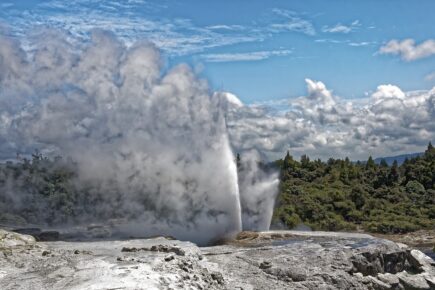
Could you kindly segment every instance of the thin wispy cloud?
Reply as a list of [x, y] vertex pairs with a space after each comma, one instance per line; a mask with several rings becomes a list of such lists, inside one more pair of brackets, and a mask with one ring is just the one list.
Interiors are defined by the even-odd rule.
[[386, 54], [399, 55], [403, 60], [408, 61], [414, 61], [423, 58], [429, 57], [435, 54], [435, 39], [429, 39], [419, 44], [416, 44], [414, 39], [406, 39], [401, 41], [394, 39], [391, 40], [379, 49], [379, 53]]
[[285, 23], [279, 23], [271, 24], [269, 27], [270, 31], [275, 32], [291, 31], [304, 33], [304, 34], [312, 36], [316, 34], [315, 30], [312, 24], [306, 20], [304, 20], [299, 18], [295, 18]]
[[320, 43], [339, 44], [345, 44], [352, 47], [363, 47], [373, 45], [377, 43], [373, 41], [362, 41], [358, 42], [347, 40], [329, 39], [316, 39], [315, 42]]
[[276, 56], [287, 56], [293, 52], [290, 50], [272, 50], [270, 51], [260, 51], [240, 53], [229, 53], [209, 54], [205, 54], [201, 55], [202, 59], [207, 62], [224, 62], [247, 61], [257, 61], [267, 59]]
[[223, 24], [219, 25], [214, 25], [205, 27], [206, 29], [215, 30], [227, 30], [234, 31], [247, 29], [243, 26], [241, 25], [226, 25]]
[[297, 13], [293, 11], [275, 8], [271, 10], [275, 14], [285, 19], [285, 21], [278, 23], [273, 23], [269, 25], [269, 31], [277, 33], [277, 32], [290, 31], [299, 32], [308, 35], [312, 36], [316, 34], [316, 31], [313, 25], [309, 20], [302, 18], [302, 16]]
[[360, 25], [359, 20], [354, 20], [350, 25], [346, 25], [339, 23], [336, 24], [332, 26], [328, 26], [326, 25], [322, 27], [322, 32], [329, 33], [342, 33], [347, 34], [353, 31], [359, 27]]
[[246, 25], [218, 23], [213, 25], [201, 26], [186, 18], [174, 18], [154, 17], [167, 8], [164, 4], [157, 4], [147, 1], [140, 0], [121, 2], [111, 0], [107, 1], [97, 0], [90, 1], [74, 0], [68, 2], [56, 0], [52, 0], [38, 4], [27, 10], [20, 12], [8, 13], [7, 9], [0, 10], [0, 17], [14, 24], [9, 28], [14, 34], [22, 36], [35, 29], [35, 25], [63, 30], [75, 37], [89, 38], [91, 31], [95, 29], [109, 30], [113, 32], [128, 45], [130, 45], [140, 39], [147, 39], [170, 56], [179, 56], [200, 53], [209, 49], [245, 43], [252, 43], [261, 42], [282, 33], [302, 33], [308, 35], [314, 35], [315, 31], [312, 24], [294, 13], [282, 10], [272, 22]]
[[345, 43], [348, 41], [344, 40], [328, 39], [316, 39], [315, 42], [320, 43], [329, 43], [340, 44]]
[[367, 46], [375, 44], [375, 42], [363, 41], [361, 42], [349, 42], [348, 45], [351, 46], [356, 47], [360, 47]]

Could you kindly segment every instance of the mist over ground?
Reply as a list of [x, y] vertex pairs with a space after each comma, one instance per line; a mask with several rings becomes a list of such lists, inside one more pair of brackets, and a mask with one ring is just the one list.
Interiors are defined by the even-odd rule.
[[[227, 100], [223, 94], [212, 94], [205, 80], [198, 79], [188, 66], [183, 64], [163, 71], [161, 55], [154, 45], [145, 41], [136, 43], [128, 47], [109, 32], [93, 30], [90, 41], [83, 44], [58, 31], [44, 30], [21, 42], [4, 34], [0, 38], [0, 149], [2, 159], [11, 158], [16, 153], [26, 156], [38, 149], [45, 156], [66, 156], [74, 161], [76, 174], [72, 180], [77, 188], [86, 183], [88, 197], [74, 201], [80, 205], [81, 201], [95, 200], [93, 211], [68, 222], [65, 226], [117, 217], [123, 217], [122, 230], [126, 235], [148, 235], [163, 234], [203, 243], [233, 235], [245, 228], [263, 230], [269, 227], [278, 182], [275, 175], [265, 175], [257, 166], [257, 156], [250, 153], [243, 158], [244, 170], [239, 183], [235, 158], [229, 142], [224, 111]], [[27, 189], [19, 190], [21, 177], [2, 176], [2, 209], [27, 210], [29, 200], [43, 209], [50, 206], [43, 198], [39, 199]], [[37, 224], [36, 218], [28, 223]]]

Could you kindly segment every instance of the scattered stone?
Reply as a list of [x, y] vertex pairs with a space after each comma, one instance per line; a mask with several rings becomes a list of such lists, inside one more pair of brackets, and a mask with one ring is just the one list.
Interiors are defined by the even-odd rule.
[[174, 255], [169, 255], [167, 256], [163, 259], [167, 262], [171, 261], [175, 259]]
[[120, 252], [129, 252], [148, 251], [157, 252], [170, 253], [174, 253], [179, 256], [185, 256], [185, 254], [186, 254], [184, 250], [176, 246], [163, 245], [159, 244], [161, 245], [154, 245], [150, 248], [149, 248], [123, 247]]
[[262, 269], [267, 269], [272, 267], [272, 265], [270, 261], [264, 261], [260, 263], [259, 268]]
[[140, 250], [140, 249], [133, 247], [129, 248], [131, 247], [123, 247], [121, 250], [121, 252], [136, 252]]
[[217, 282], [217, 283], [221, 285], [224, 284], [224, 279], [222, 274], [218, 272], [212, 272], [211, 274], [211, 278]]
[[84, 250], [76, 250], [78, 249], [74, 250], [74, 254], [78, 255], [79, 254], [91, 255], [93, 254], [92, 251]]
[[175, 253], [177, 255], [181, 256], [185, 256], [185, 251], [182, 249], [176, 246], [160, 245], [153, 245], [149, 250], [151, 251], [168, 253], [171, 252]]
[[183, 264], [181, 264], [179, 265], [180, 269], [181, 269], [186, 272], [189, 272], [189, 270], [187, 266]]
[[44, 250], [42, 253], [42, 256], [46, 256], [50, 254], [52, 252]]

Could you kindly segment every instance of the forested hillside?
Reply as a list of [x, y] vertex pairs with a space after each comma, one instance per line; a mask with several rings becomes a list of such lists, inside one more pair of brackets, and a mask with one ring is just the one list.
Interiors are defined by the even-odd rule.
[[430, 142], [428, 148], [422, 156], [406, 160], [399, 167], [395, 161], [390, 167], [384, 160], [378, 166], [371, 157], [365, 162], [352, 163], [348, 158], [343, 160], [337, 159], [329, 159], [326, 163], [319, 160], [311, 160], [306, 156], [302, 156], [300, 161], [295, 161], [289, 153], [282, 159], [275, 162], [281, 171], [281, 179], [280, 192], [276, 205], [273, 223], [278, 224], [283, 224], [291, 228], [301, 223], [309, 226], [317, 230], [355, 230], [360, 229], [371, 232], [390, 233], [403, 233], [420, 229], [435, 228], [435, 150]]

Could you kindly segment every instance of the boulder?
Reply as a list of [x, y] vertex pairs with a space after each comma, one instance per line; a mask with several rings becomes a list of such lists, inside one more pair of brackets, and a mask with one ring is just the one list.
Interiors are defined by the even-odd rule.
[[21, 246], [25, 246], [32, 245], [36, 243], [36, 241], [34, 237], [30, 235], [21, 234], [0, 229], [0, 248], [9, 248]]
[[377, 275], [377, 278], [381, 281], [390, 285], [397, 288], [398, 287], [400, 283], [398, 278], [396, 275], [389, 273], [381, 273]]
[[424, 277], [425, 276], [419, 275], [414, 275], [410, 274], [405, 271], [398, 273], [397, 276], [400, 282], [404, 287], [405, 290], [430, 290], [431, 288], [430, 286]]
[[370, 284], [374, 290], [384, 290], [393, 289], [391, 285], [376, 278], [372, 276], [365, 276], [363, 279], [366, 284]]

